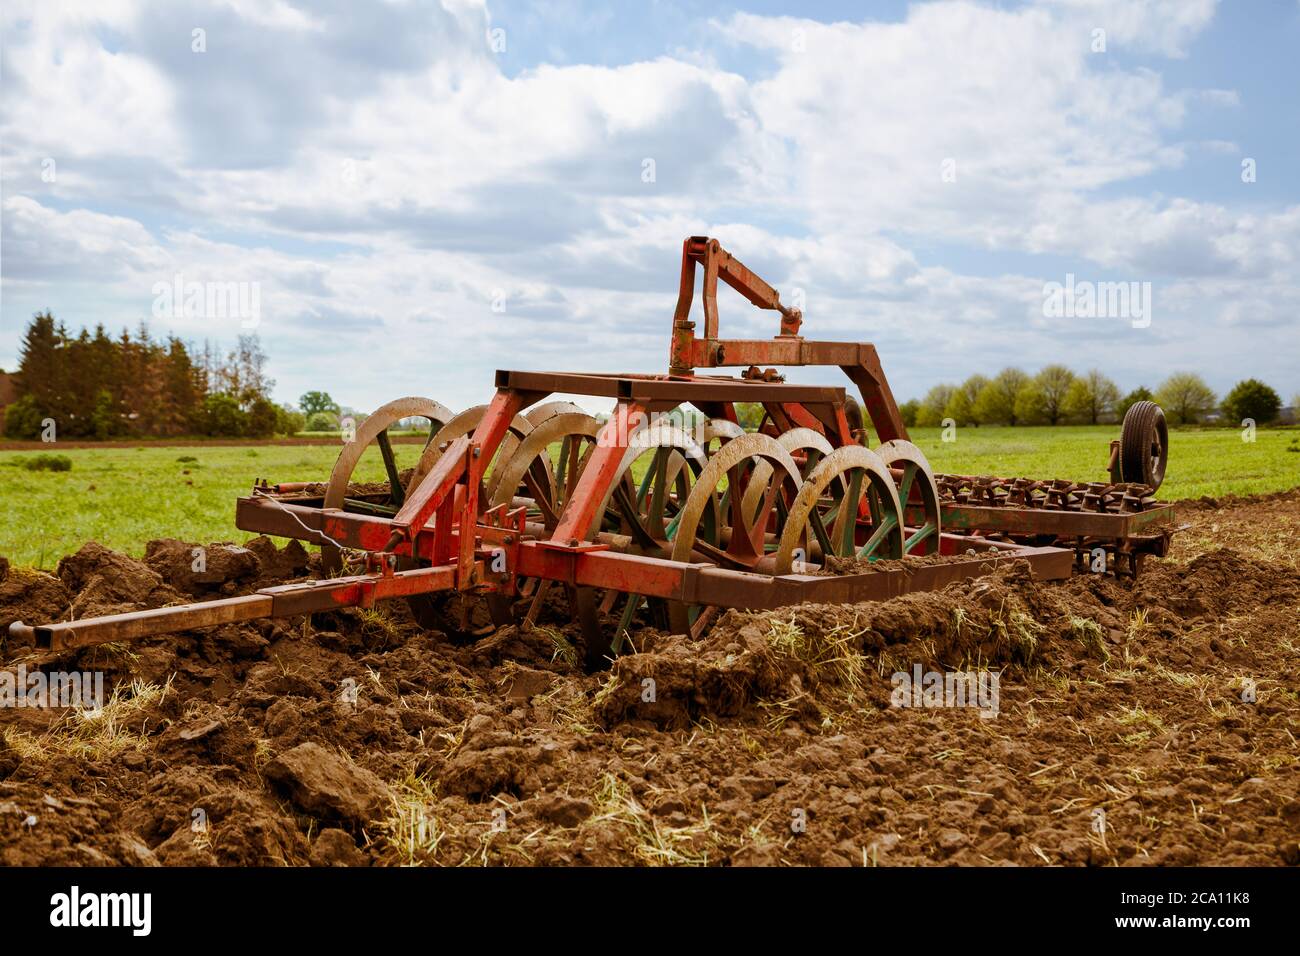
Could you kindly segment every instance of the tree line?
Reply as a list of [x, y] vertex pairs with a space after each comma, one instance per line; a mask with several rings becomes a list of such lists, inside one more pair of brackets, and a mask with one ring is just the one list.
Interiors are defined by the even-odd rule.
[[224, 353], [206, 340], [200, 350], [172, 335], [157, 341], [143, 322], [133, 334], [125, 329], [115, 338], [102, 325], [74, 334], [48, 312], [36, 314], [24, 333], [15, 380], [17, 399], [4, 410], [4, 435], [12, 439], [41, 438], [47, 421], [53, 421], [57, 437], [98, 439], [195, 435], [262, 438], [301, 431], [304, 416], [291, 406], [275, 404], [269, 396], [274, 383], [265, 373], [266, 357], [256, 336], [240, 336], [234, 349]]
[[1096, 369], [1078, 375], [1065, 365], [1049, 365], [1034, 375], [1010, 366], [991, 378], [976, 373], [960, 384], [936, 384], [921, 400], [914, 399], [899, 406], [906, 426], [937, 427], [948, 421], [958, 425], [1032, 425], [1095, 424], [1120, 421], [1130, 406], [1145, 399], [1160, 404], [1170, 424], [1198, 424], [1218, 411], [1226, 423], [1235, 425], [1248, 418], [1261, 425], [1275, 420], [1282, 406], [1278, 393], [1268, 385], [1253, 378], [1240, 382], [1221, 400], [1201, 377], [1191, 372], [1173, 372], [1153, 392], [1144, 385], [1123, 394], [1115, 382]]
[[[339, 407], [326, 392], [308, 392], [301, 397], [301, 409], [270, 399], [274, 381], [265, 374], [266, 357], [256, 336], [240, 336], [234, 349], [224, 353], [205, 340], [200, 350], [172, 335], [156, 341], [145, 324], [112, 338], [102, 324], [74, 335], [48, 312], [35, 314], [25, 332], [14, 382], [18, 398], [4, 410], [4, 435], [12, 439], [40, 438], [47, 421], [53, 420], [59, 437], [96, 439], [198, 435], [259, 438], [338, 429], [343, 413], [359, 424], [365, 415]], [[1096, 368], [1080, 375], [1063, 365], [1049, 365], [1034, 375], [1010, 366], [991, 378], [976, 373], [959, 384], [937, 384], [923, 397], [899, 406], [906, 426], [935, 427], [950, 421], [959, 425], [1095, 424], [1118, 421], [1136, 401], [1153, 400], [1162, 406], [1171, 424], [1196, 424], [1218, 411], [1233, 426], [1248, 418], [1261, 425], [1275, 420], [1282, 405], [1277, 391], [1254, 378], [1240, 382], [1221, 400], [1198, 374], [1174, 372], [1153, 391], [1143, 386], [1126, 393]]]

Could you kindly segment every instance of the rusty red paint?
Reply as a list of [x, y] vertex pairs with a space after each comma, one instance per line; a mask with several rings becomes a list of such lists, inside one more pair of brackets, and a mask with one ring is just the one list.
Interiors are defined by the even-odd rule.
[[561, 516], [553, 537], [556, 542], [565, 543], [582, 541], [588, 538], [598, 510], [605, 499], [607, 490], [617, 475], [635, 421], [645, 414], [645, 407], [636, 401], [620, 401], [597, 439], [597, 444]]

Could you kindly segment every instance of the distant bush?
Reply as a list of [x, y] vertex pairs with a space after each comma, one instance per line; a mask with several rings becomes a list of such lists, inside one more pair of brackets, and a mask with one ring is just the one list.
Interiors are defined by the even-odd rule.
[[39, 438], [43, 420], [46, 416], [32, 395], [24, 395], [11, 404], [5, 409], [4, 420], [4, 435], [12, 439], [29, 440]]
[[765, 413], [763, 406], [759, 403], [745, 402], [738, 402], [735, 407], [739, 424], [747, 431], [755, 431], [759, 428]]
[[276, 432], [281, 435], [292, 436], [304, 430], [306, 426], [307, 416], [292, 406], [285, 404], [277, 407], [277, 415]]
[[339, 419], [337, 415], [331, 412], [316, 412], [307, 417], [304, 430], [311, 432], [336, 431], [339, 427]]
[[1268, 385], [1256, 379], [1247, 379], [1236, 384], [1223, 401], [1222, 410], [1227, 423], [1232, 426], [1249, 418], [1259, 424], [1268, 423], [1277, 418], [1282, 403], [1278, 393]]
[[24, 460], [23, 467], [30, 471], [43, 471], [66, 472], [72, 469], [72, 461], [70, 457], [64, 455], [40, 454]]
[[909, 428], [916, 427], [918, 415], [921, 405], [920, 401], [916, 399], [912, 399], [903, 403], [899, 407], [899, 412], [905, 426]]
[[219, 437], [238, 437], [246, 433], [247, 417], [240, 408], [237, 400], [228, 394], [214, 394], [207, 397], [204, 403], [205, 434]]
[[1122, 422], [1129, 408], [1140, 401], [1155, 401], [1155, 395], [1144, 386], [1139, 386], [1119, 400], [1115, 407], [1115, 413], [1118, 419]]
[[282, 410], [266, 398], [258, 397], [252, 402], [245, 419], [244, 435], [254, 438], [268, 438], [273, 436], [276, 432], [279, 416], [283, 414]]

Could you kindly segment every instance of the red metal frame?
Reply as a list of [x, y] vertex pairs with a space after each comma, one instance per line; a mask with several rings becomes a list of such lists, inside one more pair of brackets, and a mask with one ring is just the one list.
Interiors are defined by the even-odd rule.
[[[736, 402], [762, 403], [773, 435], [797, 426], [815, 429], [837, 447], [858, 442], [861, 423], [843, 388], [786, 384], [772, 366], [838, 365], [860, 390], [867, 415], [880, 441], [906, 439], [908, 435], [872, 344], [808, 341], [799, 335], [802, 313], [781, 303], [778, 293], [710, 238], [691, 236], [683, 245], [681, 284], [673, 322], [668, 375], [598, 375], [555, 372], [499, 371], [496, 393], [472, 434], [452, 440], [426, 478], [409, 492], [392, 518], [324, 508], [302, 483], [259, 487], [236, 503], [238, 528], [367, 552], [367, 574], [267, 589], [247, 597], [36, 627], [16, 623], [10, 629], [54, 650], [264, 617], [299, 614], [451, 589], [514, 595], [522, 578], [561, 582], [577, 589], [598, 588], [699, 605], [769, 608], [804, 601], [854, 601], [882, 599], [984, 573], [1007, 560], [1026, 560], [1040, 578], [1069, 576], [1079, 541], [1101, 538], [1131, 549], [1157, 538], [1173, 516], [1169, 507], [1122, 514], [943, 505], [943, 525], [964, 530], [967, 535], [940, 534], [939, 550], [951, 554], [977, 552], [970, 561], [837, 576], [773, 575], [667, 560], [662, 554], [632, 553], [612, 535], [596, 532], [597, 519], [639, 418], [690, 402], [711, 417], [737, 421]], [[484, 508], [479, 497], [485, 474], [517, 415], [555, 392], [614, 398], [614, 409], [551, 534], [527, 524], [523, 509]], [[781, 314], [778, 336], [770, 340], [733, 340], [720, 338], [716, 289], [719, 278], [757, 306]], [[697, 338], [690, 315], [697, 265], [703, 270], [704, 335]], [[697, 369], [745, 367], [739, 378], [697, 374]], [[988, 541], [979, 531], [1022, 535], [1030, 541]], [[427, 567], [395, 571], [398, 558], [427, 562]], [[1030, 547], [1045, 535], [1065, 543], [1065, 547]], [[915, 525], [925, 521], [914, 501], [908, 514]], [[504, 551], [506, 570], [490, 570], [495, 563]]]
[[[690, 236], [683, 244], [681, 284], [673, 322], [669, 368], [670, 376], [687, 376], [701, 368], [746, 367], [750, 375], [761, 374], [759, 366], [839, 366], [860, 391], [867, 414], [881, 442], [909, 437], [873, 344], [807, 341], [798, 334], [802, 321], [801, 311], [783, 306], [778, 293], [722, 248], [717, 239]], [[778, 335], [772, 340], [733, 340], [720, 338], [716, 296], [717, 280], [721, 278], [759, 308], [777, 311], [782, 315]], [[695, 337], [695, 324], [688, 319], [694, 292], [696, 264], [703, 265], [703, 308], [705, 320], [704, 337]]]

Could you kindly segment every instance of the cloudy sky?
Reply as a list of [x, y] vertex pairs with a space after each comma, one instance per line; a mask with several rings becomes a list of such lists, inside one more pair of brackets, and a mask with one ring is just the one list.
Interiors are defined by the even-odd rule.
[[[1060, 362], [1104, 369], [1124, 387], [1157, 383], [1170, 369], [1197, 369], [1219, 390], [1255, 374], [1289, 397], [1300, 391], [1300, 65], [1300, 3], [1290, 0], [1221, 4], [1209, 0], [730, 4], [654, 0], [614, 5], [557, 0], [94, 2], [4, 2], [0, 75], [0, 367], [13, 368], [24, 323], [47, 307], [70, 326], [150, 324], [154, 333], [231, 343], [254, 320], [282, 401], [317, 387], [362, 410], [402, 394], [424, 394], [457, 408], [488, 399], [494, 368], [663, 371], [683, 237], [711, 234], [786, 294], [802, 289], [807, 336], [875, 341], [899, 399], [977, 371]], [[1045, 316], [1044, 283], [1078, 280], [1150, 282], [1151, 323]], [[179, 281], [257, 291], [257, 315], [168, 312], [158, 290]], [[770, 336], [777, 323], [729, 292], [720, 295], [724, 335]]]

